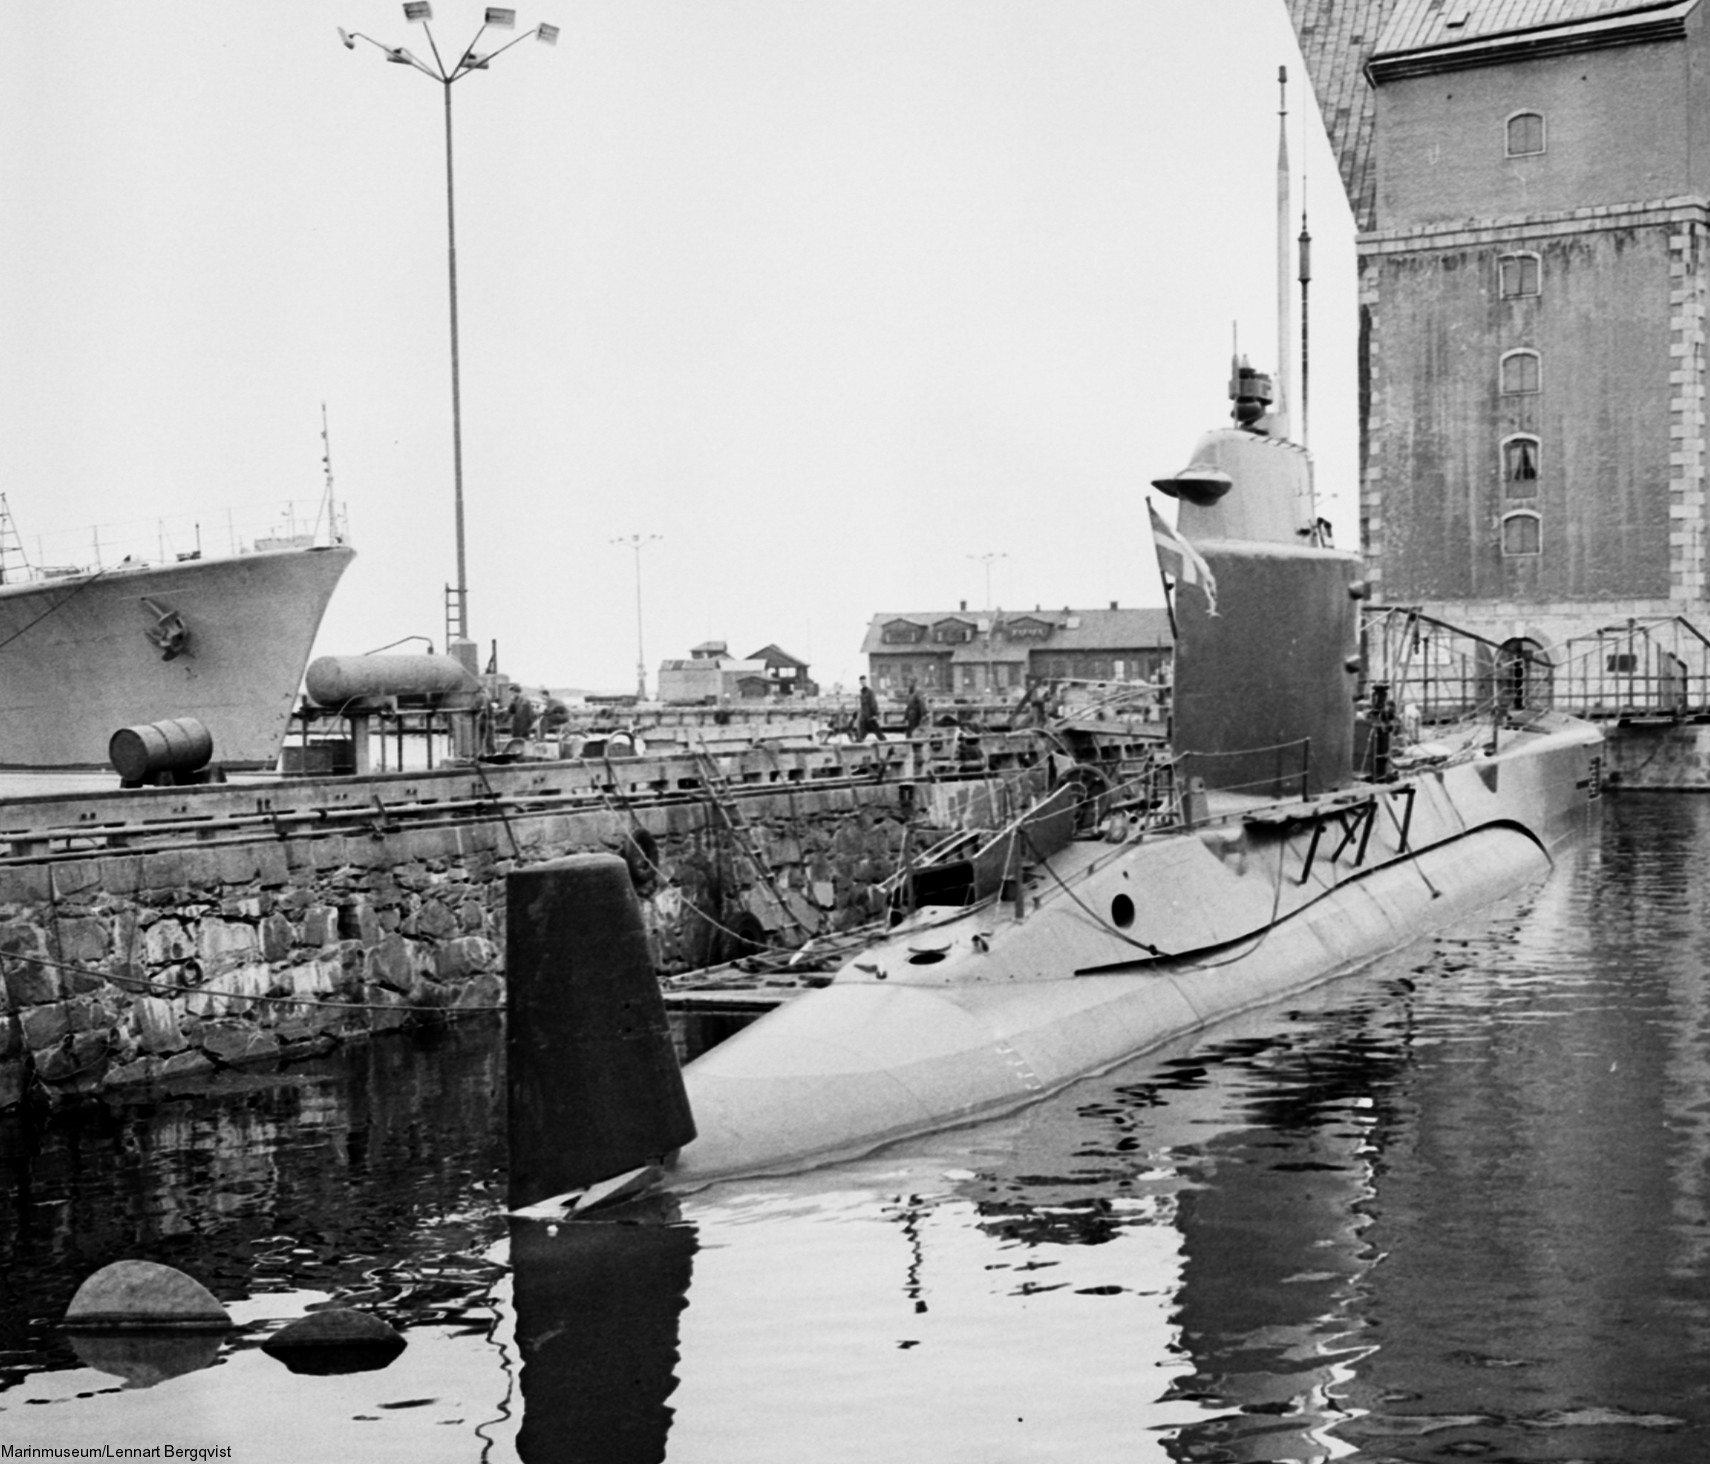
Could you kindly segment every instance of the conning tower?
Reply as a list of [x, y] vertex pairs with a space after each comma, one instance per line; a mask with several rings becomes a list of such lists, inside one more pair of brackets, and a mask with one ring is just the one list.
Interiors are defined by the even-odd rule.
[[1304, 448], [1271, 433], [1269, 379], [1237, 360], [1230, 382], [1235, 427], [1208, 432], [1197, 443], [1189, 467], [1153, 485], [1179, 502], [1177, 531], [1203, 559], [1215, 582], [1215, 602], [1197, 586], [1178, 587], [1174, 607], [1176, 638], [1173, 741], [1186, 777], [1203, 779], [1205, 787], [1269, 796], [1326, 791], [1351, 781], [1357, 636], [1355, 600], [1359, 570], [1356, 557], [1329, 549], [1313, 496], [1310, 457]]

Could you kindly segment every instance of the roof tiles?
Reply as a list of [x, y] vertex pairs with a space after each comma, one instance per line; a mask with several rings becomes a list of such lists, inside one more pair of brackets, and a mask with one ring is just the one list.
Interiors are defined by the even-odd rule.
[[1374, 48], [1381, 55], [1447, 45], [1627, 14], [1674, 7], [1678, 0], [1398, 0]]
[[1410, 0], [1287, 0], [1288, 9], [1326, 131], [1338, 161], [1344, 188], [1358, 228], [1368, 230], [1375, 227], [1375, 175], [1372, 152], [1375, 101], [1364, 67], [1391, 13]]

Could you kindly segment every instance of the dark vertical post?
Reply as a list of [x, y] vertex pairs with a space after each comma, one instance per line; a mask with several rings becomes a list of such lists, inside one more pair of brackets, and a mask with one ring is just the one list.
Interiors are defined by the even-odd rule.
[[461, 422], [459, 336], [453, 162], [453, 139], [451, 79], [443, 81], [445, 130], [449, 304], [454, 470], [455, 526], [457, 577], [457, 633], [459, 641], [468, 639], [468, 608]]
[[659, 1161], [695, 1138], [695, 1129], [627, 864], [617, 855], [586, 853], [516, 871], [507, 879], [507, 1049], [511, 1204], [521, 1207]]

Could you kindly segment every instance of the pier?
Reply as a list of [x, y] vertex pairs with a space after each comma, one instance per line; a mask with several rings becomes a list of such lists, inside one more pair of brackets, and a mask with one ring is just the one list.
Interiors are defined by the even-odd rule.
[[657, 967], [666, 978], [773, 947], [799, 959], [786, 987], [848, 933], [883, 913], [888, 884], [926, 833], [1002, 823], [1044, 785], [1047, 748], [1034, 734], [988, 734], [975, 741], [953, 730], [913, 741], [830, 747], [761, 743], [736, 753], [506, 763], [354, 778], [293, 779], [172, 788], [51, 793], [0, 804], [0, 946], [5, 1022], [0, 1024], [0, 1108], [19, 1102], [28, 1087], [52, 1102], [81, 1093], [181, 1082], [231, 1067], [303, 1058], [404, 1025], [500, 1010], [503, 1001], [504, 879], [513, 869], [580, 850], [613, 850], [630, 862]]

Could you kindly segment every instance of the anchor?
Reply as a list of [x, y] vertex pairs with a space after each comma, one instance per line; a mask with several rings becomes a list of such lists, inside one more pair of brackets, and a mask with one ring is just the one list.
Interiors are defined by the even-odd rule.
[[142, 602], [156, 617], [156, 625], [145, 630], [146, 637], [162, 651], [162, 659], [167, 662], [189, 652], [190, 632], [180, 612], [165, 609], [144, 596]]

